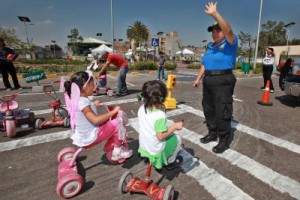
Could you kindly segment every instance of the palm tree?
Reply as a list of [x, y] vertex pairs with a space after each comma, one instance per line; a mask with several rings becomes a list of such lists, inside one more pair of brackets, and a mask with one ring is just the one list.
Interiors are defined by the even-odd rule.
[[141, 21], [137, 21], [132, 24], [134, 25], [129, 26], [127, 30], [127, 37], [129, 41], [130, 45], [130, 48], [135, 49], [137, 44], [140, 48], [143, 42], [147, 42], [149, 37], [149, 31], [146, 25], [142, 24], [142, 22]]

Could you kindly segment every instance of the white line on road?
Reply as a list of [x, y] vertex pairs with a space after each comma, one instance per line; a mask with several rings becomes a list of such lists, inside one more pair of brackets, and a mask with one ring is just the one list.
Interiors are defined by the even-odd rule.
[[[229, 180], [221, 175], [213, 169], [209, 168], [202, 162], [193, 157], [192, 155], [183, 149], [180, 153], [184, 159], [184, 163], [182, 167], [183, 171], [189, 176], [194, 178], [201, 185], [217, 200], [237, 200], [241, 199], [246, 200], [252, 200], [253, 198], [248, 195], [235, 185]], [[129, 125], [135, 129], [137, 133], [139, 132], [138, 119], [134, 118], [129, 120]], [[172, 113], [175, 114], [175, 112]]]
[[[263, 140], [267, 142], [275, 145], [279, 147], [284, 148], [295, 153], [300, 154], [300, 146], [291, 142], [281, 139], [263, 132], [249, 127], [232, 121], [231, 123], [231, 127], [236, 129], [244, 133], [248, 134], [252, 136]], [[193, 108], [193, 107], [186, 105], [178, 105], [179, 108], [186, 110], [186, 111], [202, 117], [204, 117], [203, 111], [198, 110]]]
[[[217, 156], [223, 158], [227, 160], [234, 165], [238, 166], [239, 168], [243, 169], [258, 179], [276, 189], [283, 193], [285, 192], [289, 193], [292, 197], [296, 198], [300, 198], [300, 183], [286, 176], [280, 174], [248, 157], [233, 150], [229, 149], [224, 152], [225, 153], [219, 154], [214, 154]], [[202, 136], [194, 132], [184, 128], [180, 131], [178, 131], [182, 138], [191, 142], [210, 152], [211, 152], [211, 149], [218, 143], [214, 142], [208, 144], [204, 144], [200, 143], [200, 139]]]

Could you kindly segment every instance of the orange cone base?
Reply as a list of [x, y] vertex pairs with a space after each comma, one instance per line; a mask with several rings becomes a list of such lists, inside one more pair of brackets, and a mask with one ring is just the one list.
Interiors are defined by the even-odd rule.
[[271, 102], [266, 102], [258, 101], [257, 103], [261, 105], [268, 106], [272, 106], [274, 104]]

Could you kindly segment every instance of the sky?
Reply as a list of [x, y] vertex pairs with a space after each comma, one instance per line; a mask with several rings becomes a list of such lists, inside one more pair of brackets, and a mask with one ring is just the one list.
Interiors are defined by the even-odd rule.
[[[81, 37], [92, 37], [107, 41], [112, 41], [111, 20], [111, 1], [113, 2], [114, 38], [127, 41], [126, 30], [138, 20], [148, 27], [152, 36], [160, 31], [165, 33], [173, 31], [178, 32], [180, 38], [184, 45], [204, 46], [203, 40], [212, 41], [210, 34], [207, 31], [207, 27], [214, 23], [213, 18], [204, 12], [208, 0], [85, 0], [0, 0], [0, 26], [7, 28], [15, 28], [18, 37], [25, 42], [26, 38], [25, 26], [16, 16], [28, 16], [33, 25], [28, 24], [27, 28], [29, 40], [38, 45], [43, 46], [51, 44], [51, 40], [55, 40], [58, 45], [65, 48], [68, 41], [67, 37], [70, 33], [70, 29], [77, 28]], [[295, 22], [296, 24], [290, 28], [290, 39], [295, 38], [300, 39], [300, 0], [219, 0], [217, 8], [219, 12], [230, 24], [235, 34], [242, 32], [257, 36], [260, 5], [263, 1], [261, 20], [261, 24], [265, 23], [269, 20], [286, 23]], [[97, 33], [102, 33], [101, 37], [95, 35]]]

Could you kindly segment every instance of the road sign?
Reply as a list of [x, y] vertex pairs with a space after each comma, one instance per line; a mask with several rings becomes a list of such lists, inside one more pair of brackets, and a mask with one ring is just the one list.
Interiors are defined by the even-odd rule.
[[38, 82], [40, 80], [46, 79], [46, 77], [44, 71], [40, 70], [41, 71], [36, 71], [31, 73], [25, 74], [23, 76], [26, 82], [27, 83], [34, 82]]
[[152, 46], [154, 47], [159, 46], [159, 39], [157, 38], [152, 38]]

